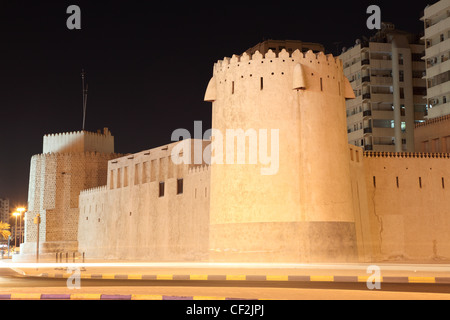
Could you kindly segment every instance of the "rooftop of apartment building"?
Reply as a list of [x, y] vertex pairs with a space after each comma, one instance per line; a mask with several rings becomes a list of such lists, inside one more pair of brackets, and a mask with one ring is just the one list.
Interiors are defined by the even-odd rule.
[[342, 50], [342, 54], [360, 45], [362, 49], [363, 48], [368, 47], [370, 43], [391, 43], [394, 35], [404, 35], [410, 45], [416, 44], [417, 45], [424, 45], [424, 42], [422, 38], [423, 34], [416, 34], [401, 30], [397, 29], [393, 23], [387, 22], [382, 22], [381, 29], [375, 32], [371, 37], [363, 36], [355, 41], [355, 46], [348, 48], [344, 47]]

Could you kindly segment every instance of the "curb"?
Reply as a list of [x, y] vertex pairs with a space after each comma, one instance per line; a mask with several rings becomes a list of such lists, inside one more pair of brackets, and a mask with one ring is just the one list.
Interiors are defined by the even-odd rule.
[[[144, 274], [83, 274], [79, 275], [81, 279], [93, 279], [100, 280], [104, 279], [111, 280], [148, 280], [171, 281], [251, 281], [256, 282], [260, 281], [275, 282], [323, 282], [346, 283], [361, 283], [369, 281], [376, 281], [382, 283], [400, 283], [421, 284], [419, 283], [429, 284], [433, 283], [440, 284], [450, 284], [450, 277], [402, 277], [396, 276], [375, 278], [372, 276], [308, 276], [294, 275], [290, 276], [264, 275], [191, 275], [169, 274], [158, 274], [154, 275]], [[26, 275], [34, 277], [55, 278], [63, 279], [71, 277], [72, 273], [43, 273], [38, 275]]]
[[260, 299], [244, 299], [224, 297], [195, 296], [179, 296], [157, 295], [144, 295], [138, 294], [122, 295], [100, 294], [51, 294], [29, 293], [12, 293], [10, 294], [0, 294], [0, 300], [161, 300], [199, 300], [197, 301], [206, 300], [251, 300], [255, 301]]

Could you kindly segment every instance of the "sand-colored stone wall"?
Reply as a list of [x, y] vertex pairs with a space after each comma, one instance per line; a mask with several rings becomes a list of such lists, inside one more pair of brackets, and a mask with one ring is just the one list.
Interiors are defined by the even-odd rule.
[[[159, 261], [208, 261], [210, 178], [209, 166], [205, 164], [183, 164], [175, 165], [170, 158], [172, 149], [176, 144], [171, 144], [110, 161], [108, 168], [108, 183], [103, 187], [82, 191], [80, 195], [80, 210], [78, 240], [80, 252], [85, 252], [88, 258], [99, 258]], [[160, 197], [160, 183], [164, 183], [164, 195]], [[182, 193], [179, 187], [180, 182], [183, 187]], [[205, 147], [210, 142], [204, 142]]]
[[369, 153], [364, 156], [365, 177], [367, 188], [367, 197], [370, 213], [370, 226], [371, 234], [375, 247], [373, 261], [394, 261], [401, 260], [405, 261], [436, 262], [450, 259], [450, 211], [449, 207], [450, 189], [450, 154], [394, 153]]

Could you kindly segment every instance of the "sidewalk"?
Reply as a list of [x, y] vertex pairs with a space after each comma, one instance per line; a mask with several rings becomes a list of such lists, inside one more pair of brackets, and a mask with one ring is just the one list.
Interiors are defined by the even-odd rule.
[[[373, 271], [368, 270], [369, 264], [293, 264], [209, 263], [162, 263], [127, 262], [87, 261], [83, 263], [44, 263], [37, 265], [33, 264], [2, 262], [0, 266], [6, 266], [26, 276], [53, 278], [69, 278], [75, 270], [79, 270], [81, 279], [153, 280], [217, 281], [280, 281], [321, 282], [365, 282], [374, 275]], [[450, 264], [383, 264], [376, 264], [379, 268], [380, 282], [391, 283], [450, 283]]]

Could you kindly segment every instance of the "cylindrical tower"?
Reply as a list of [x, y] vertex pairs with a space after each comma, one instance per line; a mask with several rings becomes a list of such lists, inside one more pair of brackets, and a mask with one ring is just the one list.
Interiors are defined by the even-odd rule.
[[[297, 50], [291, 55], [284, 50], [277, 56], [270, 50], [264, 57], [258, 51], [251, 57], [245, 54], [220, 61], [214, 65], [214, 73], [204, 98], [212, 103], [213, 146], [211, 172], [210, 219], [210, 256], [212, 261], [291, 262], [352, 261], [356, 259], [356, 241], [349, 169], [350, 155], [347, 140], [345, 106], [345, 99], [355, 97], [348, 81], [344, 76], [341, 61], [321, 53], [317, 55], [310, 51], [305, 55]], [[238, 153], [245, 150], [245, 156]]]

